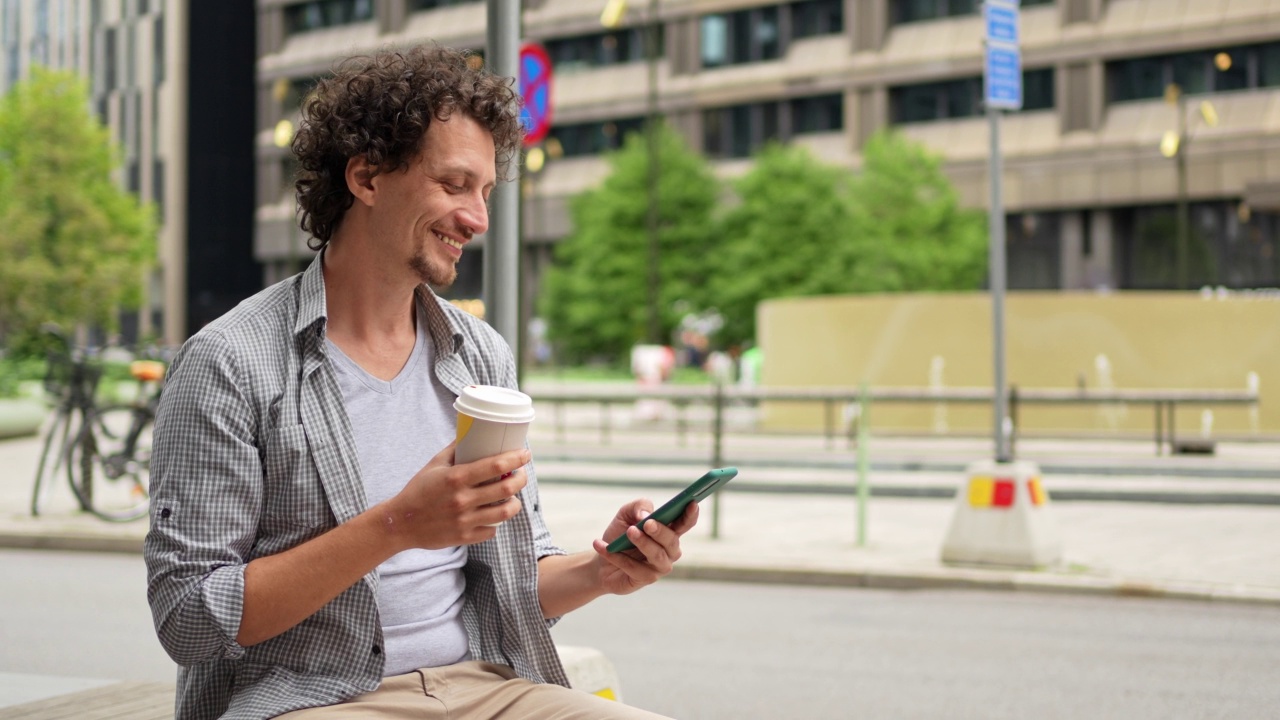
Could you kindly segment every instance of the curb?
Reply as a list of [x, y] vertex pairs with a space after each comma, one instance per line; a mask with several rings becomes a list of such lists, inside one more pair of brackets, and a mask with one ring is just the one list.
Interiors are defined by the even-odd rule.
[[[1179, 504], [1243, 505], [1280, 506], [1280, 493], [1210, 492], [1199, 491], [1063, 489], [1051, 488], [1048, 493], [1054, 502], [1080, 501]], [[763, 481], [738, 481], [725, 492], [741, 493], [798, 494], [852, 496], [858, 494], [855, 484], [815, 483], [782, 483]], [[624, 482], [587, 478], [547, 475], [539, 473], [538, 484], [607, 487], [618, 487], [675, 490], [685, 487], [685, 482], [660, 480]], [[868, 486], [871, 497], [943, 499], [954, 499], [957, 486], [908, 485], [872, 485]]]
[[[1044, 475], [1139, 477], [1215, 478], [1261, 480], [1280, 479], [1280, 468], [1252, 466], [1232, 467], [1188, 467], [1152, 465], [1102, 465], [1061, 463], [1052, 460], [1036, 462]], [[670, 465], [693, 462], [701, 464], [706, 462], [705, 454], [685, 456], [619, 453], [593, 455], [580, 453], [574, 455], [540, 449], [535, 460], [571, 463], [621, 463], [637, 465]], [[833, 459], [817, 458], [802, 460], [783, 458], [728, 458], [723, 459], [724, 464], [779, 469], [856, 470], [856, 460], [849, 458]], [[967, 471], [968, 463], [953, 461], [873, 460], [868, 464], [871, 472], [898, 473], [930, 472], [962, 474]]]
[[40, 533], [6, 530], [0, 530], [0, 548], [5, 549], [36, 550], [50, 550], [139, 554], [143, 553], [143, 537], [123, 534], [106, 535], [73, 531]]
[[[1185, 584], [1077, 576], [1046, 575], [1024, 570], [1005, 571], [975, 566], [960, 567], [913, 573], [862, 569], [791, 568], [707, 563], [687, 560], [676, 565], [668, 577], [675, 579], [762, 584], [774, 584], [892, 590], [970, 590], [1144, 598], [1280, 607], [1280, 589], [1225, 586], [1203, 587]], [[0, 549], [48, 550], [142, 554], [143, 537], [95, 535], [75, 532], [38, 534], [0, 531]]]
[[1049, 594], [1124, 597], [1242, 604], [1280, 607], [1280, 591], [1252, 591], [1241, 588], [1197, 588], [1140, 581], [1111, 580], [1085, 577], [1071, 578], [1060, 576], [1027, 577], [1025, 571], [1005, 573], [987, 570], [990, 576], [976, 576], [961, 573], [901, 573], [871, 570], [838, 570], [741, 567], [684, 562], [676, 565], [669, 577], [678, 579], [761, 584], [777, 584], [893, 590], [936, 590], [940, 589], [1031, 592]]

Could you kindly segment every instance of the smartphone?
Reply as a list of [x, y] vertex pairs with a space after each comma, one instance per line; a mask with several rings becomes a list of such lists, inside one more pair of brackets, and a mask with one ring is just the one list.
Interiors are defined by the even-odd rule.
[[[680, 517], [690, 502], [700, 501], [717, 491], [726, 483], [737, 475], [738, 471], [735, 467], [725, 467], [711, 470], [684, 489], [643, 520], [637, 523], [638, 527], [652, 518], [665, 525], [669, 525]], [[606, 546], [609, 552], [621, 552], [635, 547], [625, 532]]]

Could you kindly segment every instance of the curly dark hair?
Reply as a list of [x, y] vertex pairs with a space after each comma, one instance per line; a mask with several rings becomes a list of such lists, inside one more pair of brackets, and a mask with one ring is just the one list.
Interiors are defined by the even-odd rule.
[[403, 51], [388, 50], [344, 60], [336, 66], [332, 76], [321, 80], [303, 103], [301, 125], [291, 144], [299, 166], [296, 190], [300, 228], [312, 235], [307, 244], [316, 251], [326, 246], [354, 199], [346, 184], [345, 173], [350, 158], [365, 154], [375, 173], [394, 172], [405, 169], [418, 151], [432, 119], [445, 121], [456, 111], [474, 119], [491, 132], [495, 141], [497, 174], [503, 180], [513, 165], [524, 137], [519, 117], [519, 99], [512, 87], [512, 79], [489, 73], [473, 54], [430, 44]]

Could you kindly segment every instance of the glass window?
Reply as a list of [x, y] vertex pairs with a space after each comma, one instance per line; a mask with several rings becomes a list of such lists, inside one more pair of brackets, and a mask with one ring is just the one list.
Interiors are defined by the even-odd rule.
[[460, 5], [474, 2], [478, 2], [481, 0], [410, 0], [409, 9], [412, 11], [432, 9], [442, 7]]
[[759, 9], [758, 16], [752, 18], [754, 25], [755, 44], [759, 47], [759, 58], [764, 61], [779, 58], [781, 44], [778, 20], [778, 9], [775, 5]]
[[158, 218], [162, 223], [164, 218], [165, 196], [164, 190], [165, 170], [165, 165], [162, 159], [157, 158], [153, 160], [152, 173], [152, 199], [156, 206]]
[[772, 140], [781, 140], [780, 125], [780, 116], [782, 104], [777, 102], [769, 102], [760, 105], [761, 121], [761, 132], [759, 142], [763, 143]]
[[286, 31], [288, 35], [370, 20], [373, 18], [373, 0], [313, 0], [286, 6], [284, 10]]
[[[1213, 78], [1212, 84], [1215, 91], [1226, 91], [1244, 89], [1249, 88], [1249, 56], [1253, 54], [1239, 51], [1216, 54], [1213, 60], [1214, 64], [1211, 71]], [[1226, 70], [1222, 70], [1218, 65], [1220, 55], [1224, 57], [1224, 62], [1228, 63]]]
[[[982, 114], [984, 90], [982, 76], [940, 82], [920, 84], [890, 88], [891, 121], [895, 124], [977, 116]], [[1027, 70], [1023, 71], [1023, 110], [1040, 110], [1055, 107], [1053, 69]]]
[[1171, 58], [1173, 81], [1179, 85], [1184, 93], [1202, 93], [1210, 91], [1210, 70], [1212, 58], [1208, 52], [1180, 54]]
[[644, 119], [634, 117], [614, 120], [566, 125], [553, 125], [548, 136], [559, 141], [565, 157], [570, 157], [596, 154], [620, 148], [627, 135], [636, 132], [642, 132], [644, 127]]
[[1176, 81], [1185, 93], [1222, 92], [1280, 85], [1280, 42], [1260, 45], [1213, 48], [1179, 54], [1126, 59], [1107, 63], [1110, 102], [1162, 98], [1167, 84]]
[[[646, 37], [647, 27], [638, 27], [612, 32], [557, 39], [546, 42], [547, 51], [557, 71], [567, 72], [607, 65], [638, 61], [646, 59]], [[658, 53], [662, 53], [661, 27], [659, 28]]]
[[975, 78], [965, 80], [953, 81], [945, 84], [945, 94], [946, 118], [956, 118], [972, 116], [981, 114], [980, 107], [982, 96], [982, 88], [980, 79], [975, 82]]
[[890, 8], [892, 22], [898, 24], [956, 16], [973, 14], [978, 11], [978, 0], [896, 0]]
[[753, 61], [752, 48], [752, 35], [749, 11], [732, 13], [729, 17], [730, 57], [730, 63], [747, 63]]
[[728, 23], [727, 16], [719, 14], [705, 16], [701, 19], [700, 26], [701, 54], [703, 67], [717, 67], [728, 63]]
[[748, 157], [752, 150], [751, 123], [751, 106], [746, 105], [729, 108], [729, 157], [741, 158]]
[[837, 34], [843, 32], [843, 0], [807, 0], [792, 5], [792, 27], [793, 39], [828, 34]]
[[296, 184], [299, 164], [295, 156], [291, 153], [288, 153], [281, 158], [281, 182], [280, 191], [282, 196], [293, 196], [296, 192]]
[[135, 87], [137, 83], [136, 68], [137, 28], [136, 24], [131, 23], [126, 28], [124, 53], [126, 62], [126, 87]]
[[795, 99], [792, 103], [792, 130], [794, 134], [829, 132], [843, 129], [843, 96], [838, 94]]
[[1280, 43], [1273, 43], [1262, 47], [1259, 52], [1258, 73], [1258, 85], [1262, 87], [1271, 87], [1280, 86]]
[[1172, 78], [1166, 76], [1164, 58], [1138, 58], [1130, 60], [1116, 62], [1109, 65], [1110, 87], [1111, 101], [1122, 101], [1162, 97], [1166, 86]]
[[781, 55], [785, 46], [785, 38], [782, 38], [777, 5], [763, 8], [703, 16], [700, 21], [701, 54], [704, 68], [711, 68], [725, 65], [748, 63], [775, 59]]
[[720, 157], [724, 155], [724, 134], [723, 127], [725, 119], [725, 112], [720, 109], [703, 111], [703, 145], [704, 153], [712, 157]]
[[[284, 93], [275, 95], [280, 99], [280, 105], [282, 113], [287, 115], [297, 111], [301, 108], [302, 102], [316, 85], [320, 78], [316, 77], [291, 78], [284, 86]], [[279, 87], [274, 91], [279, 93]]]
[[1023, 71], [1023, 110], [1035, 110], [1050, 109], [1055, 107], [1054, 84], [1054, 72], [1051, 68]]
[[781, 125], [784, 112], [791, 112], [786, 102], [773, 101], [709, 109], [703, 112], [704, 134], [704, 153], [710, 157], [719, 158], [746, 158], [758, 151], [763, 144], [772, 140], [784, 141]]
[[103, 91], [108, 92], [117, 88], [117, 73], [116, 28], [104, 28], [103, 33]]
[[165, 81], [166, 66], [165, 61], [165, 42], [164, 15], [159, 15], [154, 19], [153, 32], [153, 83], [158, 86]]
[[935, 120], [943, 115], [939, 107], [938, 83], [923, 84], [890, 88], [891, 122], [896, 123], [905, 123]]

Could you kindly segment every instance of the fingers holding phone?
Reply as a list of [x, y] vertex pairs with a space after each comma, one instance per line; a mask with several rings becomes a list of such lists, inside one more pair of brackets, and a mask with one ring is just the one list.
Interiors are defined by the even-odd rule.
[[[674, 529], [678, 535], [684, 533], [696, 523], [696, 510], [690, 521], [685, 515], [686, 508], [711, 495], [736, 476], [737, 468], [727, 467], [709, 471], [678, 493], [654, 512], [651, 517], [662, 525], [671, 526], [678, 522], [682, 523]], [[620, 552], [635, 547], [628, 533], [620, 533], [606, 546], [610, 552]], [[615, 530], [613, 523], [606, 532], [607, 537]]]

